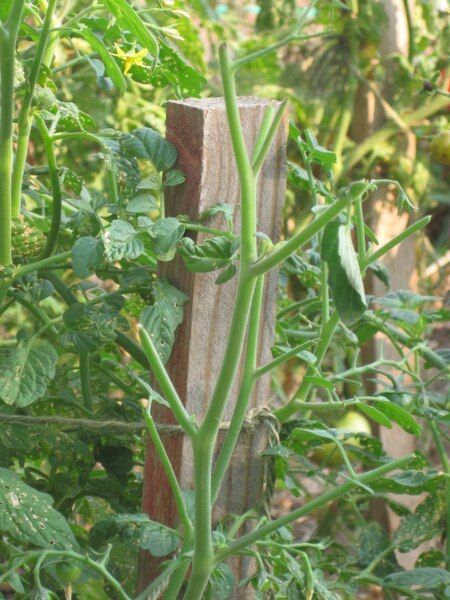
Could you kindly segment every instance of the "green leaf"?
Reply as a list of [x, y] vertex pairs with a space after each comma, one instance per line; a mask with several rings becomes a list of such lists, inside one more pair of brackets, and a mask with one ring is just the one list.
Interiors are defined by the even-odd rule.
[[100, 266], [103, 261], [104, 244], [103, 246], [103, 240], [90, 237], [82, 237], [77, 240], [72, 248], [72, 259], [73, 269], [76, 276], [82, 279], [89, 277], [94, 274], [95, 270]]
[[139, 321], [149, 334], [163, 362], [166, 362], [170, 355], [172, 348], [176, 329], [183, 319], [183, 304], [187, 300], [187, 296], [164, 280], [159, 280], [155, 283], [154, 290], [154, 303], [143, 310]]
[[376, 491], [400, 494], [420, 494], [424, 492], [435, 492], [442, 484], [445, 476], [439, 471], [435, 469], [424, 470], [420, 471], [414, 469], [410, 469], [393, 475], [388, 478], [382, 477], [373, 482], [371, 486]]
[[104, 231], [103, 238], [105, 256], [108, 261], [113, 262], [125, 258], [134, 259], [141, 255], [144, 250], [144, 246], [143, 241], [139, 238], [139, 234], [130, 223], [121, 219], [117, 219], [112, 222], [110, 227]]
[[221, 236], [206, 240], [197, 246], [191, 238], [184, 238], [180, 244], [178, 250], [183, 259], [188, 270], [195, 272], [208, 272], [226, 267], [234, 257], [237, 250], [236, 243], [228, 238]]
[[304, 377], [305, 382], [309, 383], [312, 386], [316, 388], [320, 388], [321, 387], [330, 391], [330, 392], [334, 390], [334, 386], [332, 382], [325, 378], [320, 376], [309, 376], [309, 375]]
[[78, 352], [86, 352], [98, 350], [103, 345], [115, 340], [116, 336], [115, 328], [125, 326], [127, 320], [120, 316], [119, 311], [123, 304], [123, 296], [118, 296], [120, 299], [120, 305], [109, 304], [106, 302], [90, 306], [81, 303], [77, 303], [70, 306], [63, 315], [63, 319], [66, 326], [67, 330], [62, 337], [62, 343], [74, 349]]
[[306, 130], [305, 133], [308, 141], [303, 141], [301, 132], [291, 120], [289, 130], [289, 135], [307, 154], [310, 162], [319, 164], [328, 173], [337, 159], [335, 153], [325, 148], [319, 144], [310, 131]]
[[134, 198], [128, 203], [126, 207], [126, 211], [133, 214], [143, 214], [159, 208], [156, 198], [150, 194], [140, 194]]
[[53, 501], [51, 497], [34, 489], [22, 482], [16, 474], [6, 469], [0, 468], [0, 530], [8, 533], [19, 542], [44, 548], [65, 549], [77, 549], [78, 546], [69, 525], [64, 517], [52, 507]]
[[386, 415], [375, 408], [362, 402], [357, 405], [362, 413], [363, 412], [373, 420], [373, 421], [390, 429], [392, 428], [392, 424], [390, 420]]
[[446, 509], [445, 499], [443, 493], [435, 493], [426, 498], [416, 509], [414, 513], [408, 515], [402, 520], [393, 537], [393, 541], [397, 546], [401, 552], [407, 552], [414, 549], [424, 542], [431, 539], [441, 531], [441, 519]]
[[[364, 567], [367, 566], [389, 547], [390, 541], [386, 532], [380, 524], [374, 522], [368, 524], [362, 532], [359, 544], [358, 553], [358, 563]], [[399, 566], [395, 558], [394, 550], [380, 563], [376, 566], [375, 574], [379, 577], [391, 572]]]
[[122, 95], [126, 89], [126, 81], [119, 66], [101, 40], [96, 34], [84, 26], [76, 32], [79, 35], [84, 38], [95, 52], [99, 55], [105, 66], [107, 74], [115, 86]]
[[419, 423], [401, 406], [383, 397], [380, 397], [375, 399], [377, 410], [383, 413], [392, 420], [394, 421], [407, 432], [416, 436], [420, 435], [422, 429]]
[[164, 177], [163, 184], [166, 187], [176, 186], [179, 185], [185, 181], [185, 176], [181, 171], [177, 170], [171, 170], [166, 172]]
[[152, 248], [158, 256], [164, 255], [171, 251], [181, 239], [184, 235], [185, 227], [176, 218], [168, 217], [169, 218], [159, 219], [152, 227], [147, 230], [152, 239]]
[[215, 281], [216, 284], [219, 285], [225, 283], [233, 278], [237, 272], [237, 269], [235, 265], [231, 263], [221, 272]]
[[394, 587], [398, 586], [403, 587], [420, 586], [425, 589], [435, 589], [442, 585], [446, 585], [450, 583], [450, 572], [441, 568], [424, 567], [422, 568], [417, 568], [407, 571], [402, 571], [390, 574], [383, 579], [383, 584], [388, 587]]
[[141, 159], [151, 161], [158, 171], [164, 171], [172, 167], [176, 160], [177, 156], [176, 148], [156, 131], [147, 127], [143, 127], [132, 131], [133, 132], [123, 134], [120, 139], [120, 145], [121, 151], [125, 157]]
[[116, 18], [121, 28], [125, 29], [131, 32], [141, 46], [149, 51], [156, 58], [158, 54], [158, 43], [156, 38], [146, 25], [139, 15], [127, 0], [101, 0], [104, 4]]
[[207, 597], [216, 600], [229, 600], [232, 596], [236, 585], [234, 576], [229, 566], [225, 564], [221, 564], [212, 571], [210, 582], [207, 589]]
[[328, 279], [333, 299], [339, 315], [343, 322], [347, 324], [353, 324], [363, 315], [367, 307], [364, 288], [356, 254], [353, 247], [349, 231], [346, 225], [342, 224], [338, 221], [333, 221], [327, 225], [324, 231], [321, 247], [321, 253], [322, 259], [328, 262], [329, 270], [329, 275]]
[[233, 208], [230, 204], [224, 203], [217, 203], [204, 210], [199, 216], [199, 221], [204, 221], [212, 218], [222, 213], [227, 222], [231, 223], [233, 219]]
[[0, 20], [5, 21], [7, 18], [12, 4], [12, 0], [0, 0]]
[[33, 403], [44, 395], [48, 385], [55, 375], [55, 369], [58, 356], [56, 350], [47, 341], [21, 341], [8, 355], [0, 357], [0, 398], [7, 404], [24, 407]]
[[371, 263], [368, 267], [372, 272], [389, 290], [391, 283], [389, 272], [385, 265], [379, 261], [375, 261], [377, 262]]
[[92, 529], [89, 535], [90, 543], [97, 548], [101, 546], [116, 536], [128, 542], [133, 542], [139, 547], [150, 552], [153, 556], [160, 557], [165, 556], [175, 551], [179, 544], [180, 540], [178, 533], [174, 530], [161, 524], [151, 521], [147, 515], [138, 513], [139, 514], [119, 514], [103, 521], [98, 522]]

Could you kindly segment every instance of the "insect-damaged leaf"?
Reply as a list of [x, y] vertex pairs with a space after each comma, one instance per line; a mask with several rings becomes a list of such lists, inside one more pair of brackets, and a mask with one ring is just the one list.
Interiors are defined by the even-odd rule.
[[123, 298], [118, 294], [118, 303], [112, 302], [111, 297], [109, 302], [89, 306], [79, 303], [71, 305], [63, 314], [63, 318], [66, 330], [62, 337], [62, 343], [68, 346], [78, 352], [88, 352], [98, 350], [101, 346], [106, 344], [115, 340], [116, 336], [116, 328], [126, 328], [126, 320], [119, 313], [123, 303]]
[[170, 355], [174, 340], [175, 331], [178, 325], [182, 322], [183, 316], [183, 304], [187, 299], [186, 295], [174, 287], [164, 280], [160, 280], [155, 283], [154, 290], [154, 303], [143, 310], [140, 319], [141, 323], [150, 336], [163, 362], [166, 362]]
[[176, 549], [179, 544], [180, 539], [176, 531], [168, 527], [150, 520], [147, 515], [138, 513], [139, 514], [119, 514], [98, 523], [92, 529], [89, 536], [91, 544], [98, 548], [111, 539], [117, 536], [121, 539], [134, 542], [141, 548], [147, 550], [154, 556], [160, 557], [168, 555]]
[[58, 356], [53, 346], [44, 341], [22, 341], [8, 354], [0, 356], [0, 398], [7, 404], [23, 407], [31, 404], [43, 396], [49, 383], [55, 375], [55, 368]]
[[176, 160], [177, 156], [177, 152], [174, 146], [166, 140], [156, 131], [146, 127], [134, 129], [131, 133], [123, 134], [120, 139], [120, 148], [123, 155], [128, 158], [136, 158], [151, 161], [158, 171], [163, 171], [172, 167]]
[[329, 271], [328, 279], [333, 299], [339, 315], [344, 323], [351, 324], [357, 321], [364, 313], [367, 307], [363, 283], [356, 255], [347, 226], [336, 220], [327, 225], [324, 231], [321, 247], [321, 258], [328, 263]]
[[446, 585], [450, 584], [450, 572], [442, 568], [422, 567], [424, 568], [417, 568], [406, 571], [402, 571], [390, 574], [384, 578], [383, 582], [384, 586], [401, 587], [420, 586], [426, 589], [434, 589], [442, 585]]
[[53, 501], [51, 497], [35, 490], [21, 481], [17, 475], [6, 469], [0, 468], [0, 531], [7, 532], [16, 540], [22, 543], [31, 544], [43, 548], [76, 549], [78, 546], [69, 525], [63, 516], [52, 507]]
[[445, 503], [445, 499], [442, 493], [436, 492], [429, 496], [416, 508], [415, 512], [406, 516], [401, 522], [394, 534], [393, 540], [401, 552], [407, 552], [417, 547], [422, 543], [432, 538], [440, 533], [441, 529], [441, 519], [447, 508]]

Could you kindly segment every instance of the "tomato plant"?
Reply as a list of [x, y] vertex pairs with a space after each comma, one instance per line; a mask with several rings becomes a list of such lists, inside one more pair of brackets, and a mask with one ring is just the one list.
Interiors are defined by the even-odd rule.
[[[400, 233], [380, 243], [364, 217], [364, 204], [380, 184], [395, 192], [399, 215], [413, 210], [404, 163], [398, 163], [400, 182], [383, 175], [358, 179], [351, 170], [369, 156], [378, 158], [376, 143], [393, 139], [397, 130], [389, 123], [378, 137], [355, 147], [346, 143], [357, 80], [370, 70], [379, 32], [371, 23], [383, 14], [380, 3], [322, 2], [310, 31], [315, 2], [300, 11], [289, 1], [288, 20], [278, 2], [262, 2], [256, 24], [259, 39], [243, 40], [235, 52], [236, 29], [232, 19], [217, 22], [217, 10], [179, 3], [147, 7], [124, 0], [74, 1], [1, 0], [0, 7], [0, 313], [5, 336], [0, 348], [0, 419], [6, 430], [0, 441], [0, 592], [18, 597], [136, 598], [229, 598], [239, 586], [251, 586], [258, 598], [353, 598], [375, 586], [388, 596], [447, 598], [450, 587], [450, 467], [447, 452], [449, 413], [448, 396], [433, 387], [448, 375], [448, 352], [434, 349], [427, 338], [432, 325], [448, 320], [448, 310], [437, 297], [398, 289], [376, 298], [365, 292], [368, 271], [389, 287], [389, 274], [380, 259], [430, 223], [428, 215], [413, 221]], [[295, 89], [285, 90], [295, 116], [289, 128], [288, 198], [308, 198], [307, 217], [278, 243], [257, 234], [258, 176], [286, 110], [286, 98], [278, 110], [267, 108], [253, 149], [248, 149], [239, 117], [237, 89], [253, 84], [264, 71], [284, 79], [275, 57], [308, 40], [321, 44], [315, 51], [330, 83], [345, 81], [337, 96], [345, 101], [333, 117], [331, 104], [323, 108], [327, 148], [312, 133], [312, 110]], [[186, 179], [177, 166], [177, 149], [161, 134], [165, 98], [199, 96], [208, 84], [214, 91], [215, 77], [207, 84], [200, 32], [184, 8], [201, 18], [217, 61], [240, 188], [240, 212], [235, 224], [229, 204], [221, 203], [195, 223], [185, 216], [167, 217], [165, 192]], [[217, 285], [235, 277], [237, 284], [228, 336], [223, 340], [224, 356], [205, 415], [200, 419], [188, 412], [166, 369], [188, 296], [157, 274], [158, 264], [177, 257], [197, 276], [221, 268]], [[234, 453], [256, 382], [270, 372], [279, 398], [270, 408], [277, 433], [265, 453], [277, 488], [302, 497], [301, 504], [272, 518], [254, 510], [214, 523], [213, 509]], [[171, 528], [140, 513], [145, 428], [167, 475], [178, 512], [178, 526]], [[193, 490], [182, 490], [152, 412], [156, 402], [168, 406], [192, 449], [194, 460]], [[280, 268], [276, 341], [268, 364], [256, 364], [260, 320], [267, 274]], [[415, 437], [431, 436], [437, 457], [434, 463], [419, 452], [392, 459], [369, 428], [398, 428]], [[138, 550], [166, 560], [157, 579], [138, 595], [134, 590]], [[374, 518], [366, 525], [373, 499], [386, 503], [402, 520], [391, 536]], [[382, 333], [397, 351], [398, 358], [362, 359], [362, 345]], [[446, 96], [442, 90], [424, 107], [417, 107], [399, 122], [406, 127], [445, 108]], [[413, 569], [403, 570], [397, 557], [445, 532], [433, 550], [422, 553]], [[238, 403], [221, 447], [217, 444], [224, 413], [234, 385], [239, 385]], [[408, 94], [432, 63], [413, 47], [410, 63], [418, 70], [404, 84]], [[239, 556], [255, 562], [245, 581], [235, 581], [228, 561]], [[430, 152], [446, 165], [448, 131], [433, 140]], [[294, 526], [304, 517], [317, 519], [317, 531], [306, 539], [298, 536]], [[392, 493], [425, 496], [413, 513], [392, 498]], [[219, 229], [208, 224], [213, 213], [222, 214], [225, 225]], [[199, 245], [187, 233], [199, 230], [208, 237]], [[292, 26], [274, 42], [271, 28]], [[294, 374], [291, 389], [282, 382], [287, 373]], [[346, 53], [330, 66], [330, 56], [342, 50]], [[310, 493], [308, 482], [317, 482], [319, 493]], [[151, 111], [143, 98], [152, 93]], [[289, 220], [299, 214], [288, 205]]]

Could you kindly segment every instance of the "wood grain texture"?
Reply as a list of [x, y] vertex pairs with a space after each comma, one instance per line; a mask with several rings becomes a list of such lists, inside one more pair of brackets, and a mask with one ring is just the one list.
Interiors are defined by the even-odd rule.
[[[195, 221], [201, 212], [216, 203], [224, 202], [233, 206], [236, 233], [239, 220], [239, 189], [237, 171], [227, 124], [224, 102], [219, 98], [168, 102], [167, 108], [167, 137], [178, 149], [178, 168], [185, 173], [186, 181], [181, 187], [170, 188], [166, 196], [166, 216], [187, 215]], [[160, 275], [187, 294], [189, 300], [185, 306], [184, 320], [177, 332], [174, 348], [167, 367], [176, 388], [189, 412], [201, 419], [208, 405], [223, 357], [236, 290], [236, 279], [221, 285], [214, 284], [219, 273], [193, 274], [186, 270], [178, 256], [173, 262], [161, 264]], [[267, 444], [266, 426], [262, 424], [242, 435], [220, 493], [215, 512], [216, 520], [233, 513], [239, 514], [264, 501], [265, 463], [259, 456]], [[262, 169], [258, 184], [257, 202], [258, 229], [275, 241], [279, 237], [285, 193], [285, 153], [287, 130], [287, 115], [281, 125]], [[145, 469], [143, 509], [154, 520], [174, 525], [176, 512], [168, 484], [157, 458], [149, 444]], [[260, 365], [270, 359], [274, 337], [277, 276], [275, 272], [267, 278], [261, 324], [258, 357]], [[192, 454], [189, 441], [178, 435], [165, 435], [163, 440], [184, 489], [192, 489]], [[239, 109], [247, 147], [252, 148], [266, 106], [270, 103], [277, 107], [279, 103], [252, 97], [239, 98]], [[249, 407], [256, 410], [269, 403], [271, 392], [270, 377], [262, 377], [256, 386]], [[143, 588], [158, 572], [158, 562], [143, 553], [140, 563], [139, 588]], [[239, 381], [238, 375], [224, 417], [225, 422], [232, 418]], [[158, 407], [157, 421], [173, 423], [173, 415], [163, 407]], [[218, 216], [208, 223], [217, 228], [227, 228], [222, 216]], [[193, 238], [202, 242], [204, 234], [195, 234]]]

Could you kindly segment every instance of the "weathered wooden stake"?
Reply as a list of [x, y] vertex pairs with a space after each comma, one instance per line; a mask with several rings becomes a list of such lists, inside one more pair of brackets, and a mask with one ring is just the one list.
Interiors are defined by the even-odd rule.
[[[237, 172], [230, 139], [223, 98], [170, 101], [167, 107], [167, 137], [178, 149], [178, 167], [187, 178], [183, 185], [169, 191], [166, 196], [166, 216], [187, 215], [195, 221], [201, 212], [216, 203], [228, 203], [233, 207], [235, 228], [239, 220], [239, 190]], [[178, 330], [172, 355], [167, 366], [177, 391], [190, 412], [201, 419], [209, 402], [222, 359], [235, 293], [235, 279], [223, 285], [214, 284], [218, 273], [196, 274], [188, 272], [180, 259], [162, 265], [160, 275], [187, 294], [184, 321]], [[267, 445], [267, 428], [262, 425], [242, 434], [230, 468], [221, 490], [215, 512], [216, 520], [233, 513], [239, 514], [264, 501], [264, 462], [259, 456]], [[285, 153], [287, 126], [287, 116], [280, 127], [260, 175], [258, 186], [258, 229], [274, 240], [278, 239], [285, 193]], [[144, 477], [143, 509], [153, 520], [176, 526], [176, 509], [166, 477], [150, 443], [148, 448]], [[270, 349], [274, 339], [275, 309], [277, 274], [273, 273], [267, 278], [262, 316], [259, 349], [259, 364], [271, 359]], [[163, 440], [183, 489], [192, 489], [192, 455], [189, 441], [180, 434], [163, 435]], [[266, 107], [272, 103], [276, 108], [279, 103], [252, 97], [239, 98], [240, 115], [248, 148], [252, 147]], [[139, 588], [143, 589], [159, 572], [160, 561], [142, 552], [139, 571]], [[248, 408], [259, 409], [269, 402], [271, 391], [269, 377], [259, 379]], [[159, 405], [154, 417], [160, 422], [174, 423], [172, 413]], [[237, 390], [236, 384], [224, 417], [227, 422], [233, 413]], [[220, 215], [208, 224], [212, 226], [226, 228]], [[199, 234], [194, 238], [201, 242], [205, 235]], [[234, 565], [237, 571], [242, 571], [242, 565]]]

